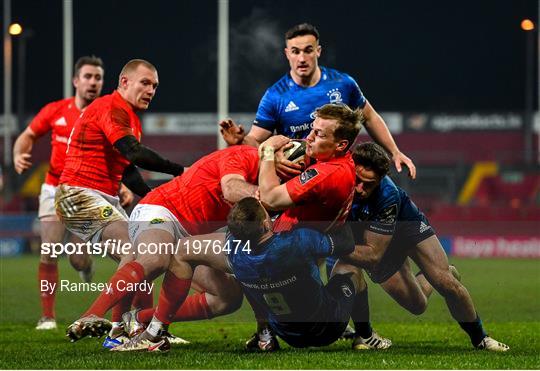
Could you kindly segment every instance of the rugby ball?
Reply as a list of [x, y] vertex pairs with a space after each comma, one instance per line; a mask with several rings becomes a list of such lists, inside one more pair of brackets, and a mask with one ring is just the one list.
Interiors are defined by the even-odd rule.
[[302, 164], [305, 166], [306, 160], [305, 162], [306, 148], [306, 142], [302, 140], [294, 140], [289, 143], [292, 143], [292, 147], [284, 151], [285, 158], [294, 163]]

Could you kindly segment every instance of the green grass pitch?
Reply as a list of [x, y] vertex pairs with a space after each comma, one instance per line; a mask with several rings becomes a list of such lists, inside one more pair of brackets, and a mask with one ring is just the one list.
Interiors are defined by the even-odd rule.
[[[85, 339], [72, 344], [64, 336], [65, 327], [79, 316], [97, 295], [92, 293], [71, 293], [61, 292], [57, 294], [57, 316], [59, 330], [40, 332], [33, 330], [39, 315], [36, 274], [38, 259], [35, 255], [16, 258], [2, 258], [0, 266], [0, 364], [2, 369], [237, 369], [536, 369], [540, 368], [540, 260], [451, 260], [461, 272], [464, 283], [471, 293], [488, 332], [495, 338], [507, 343], [512, 349], [503, 355], [474, 350], [467, 337], [451, 319], [441, 297], [435, 293], [430, 299], [428, 312], [418, 317], [409, 314], [390, 299], [378, 286], [370, 284], [370, 299], [373, 324], [377, 331], [393, 340], [394, 346], [387, 351], [372, 351], [352, 352], [349, 341], [339, 341], [330, 347], [302, 349], [293, 349], [281, 342], [283, 350], [272, 354], [248, 353], [243, 350], [243, 342], [253, 333], [254, 323], [245, 302], [241, 310], [235, 314], [209, 321], [177, 324], [170, 327], [172, 332], [191, 341], [190, 345], [176, 346], [167, 354], [129, 353], [115, 354], [102, 349], [97, 339]], [[105, 282], [114, 269], [113, 262], [97, 258], [96, 282]], [[79, 276], [69, 267], [66, 258], [60, 259], [60, 277], [76, 281]]]

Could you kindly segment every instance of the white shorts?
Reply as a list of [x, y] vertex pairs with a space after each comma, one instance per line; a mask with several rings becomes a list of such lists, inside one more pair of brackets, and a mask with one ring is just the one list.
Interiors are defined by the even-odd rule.
[[107, 194], [99, 191], [88, 188], [64, 185], [60, 185], [57, 189], [55, 200], [55, 206], [58, 215], [68, 230], [85, 241], [97, 242], [100, 240], [103, 229], [109, 224], [116, 221], [128, 221], [128, 216], [121, 206], [119, 198]]
[[190, 235], [180, 223], [171, 211], [164, 207], [159, 205], [145, 204], [138, 204], [133, 210], [130, 216], [128, 230], [130, 239], [132, 243], [135, 243], [139, 235], [144, 231], [154, 229], [160, 229], [168, 232], [177, 240]]
[[41, 187], [41, 191], [39, 197], [39, 204], [38, 219], [46, 216], [56, 216], [55, 203], [55, 195], [58, 187], [49, 184], [43, 183]]

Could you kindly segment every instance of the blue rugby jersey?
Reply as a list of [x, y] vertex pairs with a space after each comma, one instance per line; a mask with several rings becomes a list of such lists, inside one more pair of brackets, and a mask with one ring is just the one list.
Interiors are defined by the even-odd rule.
[[315, 109], [329, 103], [344, 103], [353, 109], [365, 107], [366, 99], [356, 82], [351, 76], [333, 69], [321, 67], [321, 79], [314, 87], [302, 87], [296, 84], [288, 73], [266, 91], [259, 104], [255, 120], [253, 124], [272, 132], [296, 139], [303, 139], [310, 133], [314, 117]]
[[[300, 228], [290, 232], [275, 234], [272, 238], [257, 246], [252, 246], [250, 253], [243, 251], [231, 252], [228, 257], [232, 270], [246, 293], [256, 300], [266, 310], [268, 319], [271, 323], [316, 321], [315, 317], [323, 304], [323, 283], [320, 277], [317, 259], [335, 255], [350, 253], [354, 247], [334, 246], [332, 238], [315, 230]], [[235, 237], [229, 236], [230, 241]]]
[[[412, 224], [407, 222], [416, 222], [420, 221], [425, 223], [427, 228], [431, 228], [427, 219], [410, 198], [406, 192], [395, 184], [389, 176], [385, 176], [381, 181], [379, 187], [366, 199], [361, 199], [355, 194], [350, 212], [348, 216], [348, 221], [351, 225], [356, 244], [364, 244], [364, 230], [369, 230], [375, 233], [386, 235], [394, 235], [400, 231], [404, 231]], [[337, 259], [332, 257], [326, 259], [326, 265], [328, 277]]]
[[[412, 201], [404, 190], [397, 186], [389, 176], [385, 176], [381, 181], [379, 186], [367, 199], [363, 200], [357, 197], [354, 198], [349, 218], [350, 221], [362, 221], [367, 223], [363, 226], [373, 232], [381, 234], [394, 234], [398, 222], [415, 221], [426, 221], [425, 216]], [[358, 228], [353, 228], [356, 237], [358, 233]]]

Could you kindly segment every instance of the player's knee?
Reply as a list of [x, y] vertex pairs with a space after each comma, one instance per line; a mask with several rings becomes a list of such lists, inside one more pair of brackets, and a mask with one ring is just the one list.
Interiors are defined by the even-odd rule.
[[170, 259], [170, 255], [161, 255], [158, 254], [154, 255], [147, 255], [139, 257], [135, 260], [143, 266], [147, 277], [152, 277], [157, 276], [166, 271], [169, 265]]
[[424, 313], [427, 309], [427, 298], [424, 296], [419, 296], [415, 301], [411, 303], [410, 308], [408, 308], [409, 312], [415, 315], [420, 315]]
[[437, 275], [437, 279], [432, 282], [434, 289], [444, 297], [458, 295], [462, 287], [462, 284], [448, 271]]
[[224, 290], [216, 297], [211, 306], [211, 309], [214, 316], [219, 316], [229, 314], [234, 312], [238, 310], [242, 306], [243, 298], [243, 293], [239, 286], [232, 287], [232, 286], [226, 290]]
[[78, 271], [82, 271], [88, 268], [90, 264], [91, 261], [89, 257], [85, 255], [81, 255], [73, 254], [69, 256], [69, 260], [71, 265], [74, 269]]

